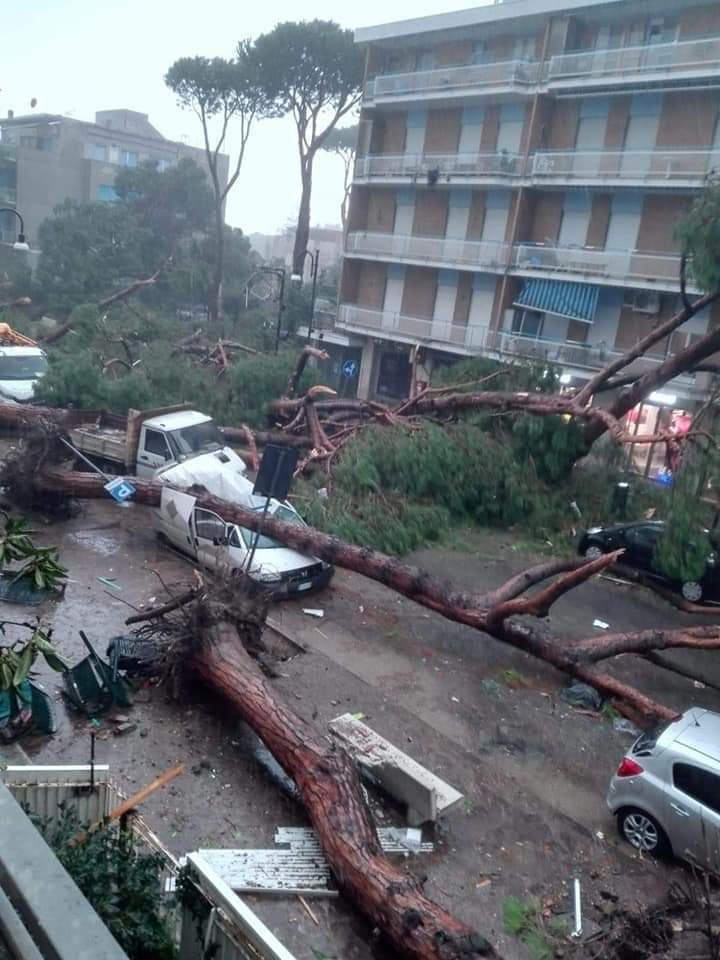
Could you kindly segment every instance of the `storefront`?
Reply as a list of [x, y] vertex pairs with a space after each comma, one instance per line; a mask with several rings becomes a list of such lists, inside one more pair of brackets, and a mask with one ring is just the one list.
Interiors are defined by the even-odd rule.
[[668, 482], [680, 464], [682, 448], [681, 438], [689, 430], [692, 420], [692, 413], [678, 405], [678, 398], [670, 392], [659, 391], [650, 395], [649, 400], [638, 405], [629, 412], [624, 421], [627, 432], [638, 439], [661, 433], [668, 433], [675, 436], [665, 441], [632, 443], [628, 445], [627, 464], [629, 470], [650, 479]]

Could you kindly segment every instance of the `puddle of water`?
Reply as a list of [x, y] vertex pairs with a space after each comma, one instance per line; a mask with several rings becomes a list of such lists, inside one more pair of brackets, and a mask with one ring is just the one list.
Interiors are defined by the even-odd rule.
[[102, 556], [110, 556], [118, 552], [121, 546], [121, 542], [120, 538], [101, 532], [84, 530], [70, 534], [68, 538]]

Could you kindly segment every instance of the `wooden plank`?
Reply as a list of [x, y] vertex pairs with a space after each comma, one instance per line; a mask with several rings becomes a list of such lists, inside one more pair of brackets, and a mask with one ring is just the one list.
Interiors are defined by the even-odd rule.
[[460, 802], [463, 796], [460, 792], [428, 770], [349, 713], [336, 718], [329, 723], [330, 730], [340, 740], [363, 771], [391, 795], [407, 805], [409, 821], [415, 823], [436, 820], [438, 815], [447, 812]]

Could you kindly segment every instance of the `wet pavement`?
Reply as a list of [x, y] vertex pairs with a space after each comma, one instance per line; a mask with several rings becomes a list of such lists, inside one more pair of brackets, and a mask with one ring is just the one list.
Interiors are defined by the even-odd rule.
[[[328, 720], [344, 712], [363, 712], [369, 725], [464, 793], [464, 801], [437, 826], [435, 853], [410, 860], [407, 867], [426, 878], [426, 891], [500, 946], [507, 959], [528, 957], [526, 948], [502, 932], [502, 903], [510, 894], [550, 899], [557, 910], [569, 910], [569, 883], [579, 875], [588, 916], [601, 888], [618, 894], [622, 902], [654, 899], [683, 868], [640, 859], [618, 840], [604, 802], [608, 780], [632, 737], [616, 732], [608, 719], [573, 712], [557, 695], [564, 680], [551, 668], [478, 632], [447, 621], [354, 574], [339, 570], [331, 586], [318, 594], [275, 606], [270, 618], [305, 650], [280, 665], [276, 683], [296, 712], [323, 730]], [[165, 844], [178, 855], [203, 847], [270, 847], [276, 827], [306, 824], [301, 808], [282, 794], [244, 749], [236, 721], [198, 687], [176, 702], [161, 688], [141, 688], [129, 713], [137, 729], [118, 737], [108, 717], [98, 727], [97, 760], [110, 763], [113, 776], [128, 794], [180, 760], [186, 764], [187, 774], [143, 804], [143, 815]], [[63, 655], [74, 663], [86, 654], [77, 630], [84, 629], [103, 655], [108, 638], [123, 631], [130, 607], [164, 595], [162, 584], [189, 578], [191, 565], [156, 542], [146, 509], [93, 501], [76, 518], [40, 528], [43, 542], [58, 544], [70, 577], [65, 597], [38, 610]], [[299, 960], [382, 956], [363, 920], [342, 900], [312, 900], [317, 926], [295, 898], [249, 897], [251, 904]], [[553, 610], [552, 628], [567, 636], [587, 637], [597, 616], [614, 630], [674, 625], [692, 621], [645, 591], [597, 579], [565, 596]], [[538, 559], [517, 548], [509, 535], [463, 534], [463, 550], [424, 550], [411, 559], [464, 588], [481, 591]], [[34, 763], [87, 762], [90, 722], [67, 713], [58, 693], [58, 677], [43, 669], [41, 678], [56, 700], [62, 724], [54, 738], [25, 737], [21, 748]], [[650, 694], [680, 710], [696, 703], [720, 710], [720, 695], [642, 661], [626, 658], [614, 668]], [[674, 657], [720, 678], [720, 657], [683, 651]], [[29, 619], [36, 610], [5, 605], [7, 619]], [[398, 812], [386, 804], [383, 822], [398, 822]], [[303, 614], [303, 606], [323, 609], [322, 620]]]

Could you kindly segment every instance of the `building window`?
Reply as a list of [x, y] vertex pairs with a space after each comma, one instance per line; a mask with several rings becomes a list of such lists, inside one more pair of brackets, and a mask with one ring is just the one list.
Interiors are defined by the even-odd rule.
[[101, 144], [95, 144], [93, 148], [93, 156], [96, 161], [107, 162], [108, 158], [108, 149], [107, 145]]
[[535, 311], [523, 310], [516, 310], [513, 315], [512, 326], [512, 332], [518, 335], [535, 339], [542, 337], [544, 315]]
[[39, 136], [34, 135], [30, 136], [21, 136], [19, 146], [38, 150], [48, 152], [54, 149], [54, 138], [47, 136]]
[[160, 159], [158, 162], [157, 168], [159, 172], [163, 172], [168, 169], [171, 165], [171, 161], [166, 159]]
[[97, 196], [99, 201], [104, 202], [114, 202], [119, 199], [114, 186], [105, 184], [98, 185]]
[[136, 151], [120, 150], [120, 164], [129, 167], [136, 167], [138, 163], [138, 155]]

